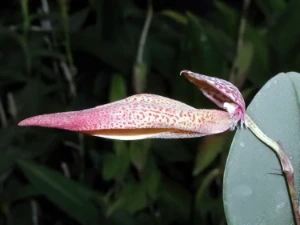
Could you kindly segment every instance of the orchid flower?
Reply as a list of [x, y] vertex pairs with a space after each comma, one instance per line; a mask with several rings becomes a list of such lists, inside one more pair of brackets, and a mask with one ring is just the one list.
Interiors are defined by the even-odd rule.
[[19, 126], [36, 126], [61, 129], [79, 132], [105, 138], [124, 140], [134, 140], [150, 138], [189, 138], [198, 137], [220, 133], [229, 130], [233, 124], [233, 120], [228, 112], [221, 110], [214, 110], [196, 109], [184, 103], [168, 98], [152, 94], [137, 94], [122, 100], [85, 110], [48, 114], [35, 116], [24, 120], [19, 123]]
[[244, 123], [247, 127], [247, 124], [245, 118], [245, 102], [238, 88], [231, 83], [225, 80], [217, 78], [211, 77], [196, 73], [187, 70], [183, 70], [180, 74], [185, 76], [188, 80], [194, 84], [201, 90], [204, 95], [215, 103], [221, 108], [226, 109], [233, 119], [234, 123], [231, 129], [233, 130], [239, 121], [241, 121], [241, 126], [242, 128]]
[[198, 137], [220, 133], [230, 129], [233, 130], [239, 121], [241, 121], [241, 126], [246, 123], [245, 118], [245, 102], [239, 90], [231, 83], [221, 79], [210, 77], [192, 72], [184, 69], [180, 74], [183, 74], [187, 79], [198, 87], [205, 96], [227, 111], [219, 110], [196, 109], [184, 103], [168, 98], [152, 94], [137, 94], [122, 100], [85, 110], [39, 115], [24, 120], [19, 123], [20, 126], [36, 126], [62, 129], [84, 133], [105, 138], [124, 140], [134, 140], [150, 138], [187, 138]]

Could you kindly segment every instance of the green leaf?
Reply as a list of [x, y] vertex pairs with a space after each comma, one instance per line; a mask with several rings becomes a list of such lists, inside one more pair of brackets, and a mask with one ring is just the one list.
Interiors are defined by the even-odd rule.
[[220, 170], [218, 169], [214, 169], [208, 173], [204, 178], [197, 191], [196, 196], [196, 204], [197, 208], [200, 208], [202, 203], [204, 194], [208, 191], [209, 186], [216, 177], [220, 175]]
[[13, 201], [22, 200], [24, 199], [38, 196], [42, 194], [43, 193], [32, 185], [26, 185], [21, 188], [19, 188], [15, 193], [15, 197], [14, 195]]
[[136, 168], [138, 171], [142, 171], [146, 162], [149, 150], [151, 146], [151, 141], [149, 138], [148, 140], [144, 140], [136, 141], [130, 143], [130, 158], [132, 163]]
[[[31, 202], [27, 201], [21, 201], [10, 207], [10, 209], [7, 215], [6, 215], [8, 220], [10, 220], [8, 224], [24, 225], [33, 225], [32, 206]], [[3, 224], [7, 224], [8, 223], [5, 223]]]
[[190, 151], [186, 148], [186, 146], [182, 140], [168, 140], [168, 141], [157, 139], [158, 140], [153, 140], [152, 146], [154, 146], [152, 148], [159, 157], [161, 157], [169, 162], [187, 162], [191, 160], [193, 156], [192, 155]]
[[219, 24], [219, 26], [223, 27], [223, 29], [227, 31], [229, 35], [233, 38], [236, 36], [239, 24], [239, 15], [236, 10], [223, 2], [224, 1], [215, 1], [215, 6], [217, 10], [215, 13], [215, 15], [213, 17], [217, 24]]
[[115, 212], [114, 212], [112, 216], [110, 218], [113, 223], [111, 224], [116, 225], [137, 225], [140, 223], [136, 223], [133, 217], [129, 213], [124, 210], [119, 210]]
[[[217, 168], [210, 171], [203, 177], [201, 177], [201, 182], [197, 190], [194, 202], [195, 202], [195, 206], [194, 207], [195, 211], [195, 215], [200, 224], [207, 224], [207, 214], [211, 215], [213, 219], [214, 218], [220, 218], [224, 217], [224, 211], [222, 207], [220, 207], [221, 202], [220, 199], [215, 196], [215, 192], [213, 195], [210, 189], [215, 186], [213, 183], [220, 183], [217, 181], [221, 179], [222, 174], [221, 170]], [[217, 224], [217, 219], [216, 221], [212, 224]]]
[[[180, 39], [176, 36], [168, 33], [165, 31], [156, 31], [161, 33], [160, 35], [154, 34], [149, 33], [147, 40], [145, 51], [145, 63], [147, 63], [149, 74], [147, 77], [150, 78], [147, 80], [150, 80], [152, 76], [150, 73], [150, 68], [156, 70], [162, 75], [166, 77], [170, 74], [174, 73], [176, 68], [173, 66], [176, 62], [177, 52], [177, 48], [180, 43]], [[171, 33], [172, 31], [170, 28], [166, 30]], [[166, 28], [169, 27], [165, 24]]]
[[[45, 102], [51, 103], [51, 99], [47, 97], [50, 94], [54, 94], [56, 90], [54, 85], [50, 86], [38, 79], [32, 79], [21, 89], [17, 92], [14, 94], [16, 105], [18, 105], [18, 110], [19, 116], [23, 118], [43, 113], [50, 112], [48, 111], [53, 110], [54, 106], [49, 104], [49, 105], [45, 104]], [[57, 103], [57, 101], [53, 103]]]
[[42, 194], [42, 192], [41, 191], [36, 189], [32, 184], [24, 186], [17, 188], [8, 188], [1, 193], [0, 196], [0, 200], [1, 204], [6, 203], [11, 203], [29, 198], [38, 196]]
[[246, 76], [247, 78], [248, 71], [252, 63], [254, 56], [253, 58], [254, 52], [254, 45], [250, 42], [244, 42], [241, 48], [240, 53], [238, 65], [238, 69], [237, 76], [235, 80], [235, 84], [239, 87], [244, 83]]
[[[25, 129], [17, 129], [13, 126], [5, 129], [0, 130], [0, 174], [1, 176], [5, 173], [11, 170], [15, 165], [18, 160], [23, 159], [30, 159], [36, 157], [45, 153], [53, 149], [53, 147], [59, 140], [58, 135], [52, 132], [47, 131], [39, 132], [39, 135], [34, 134]], [[30, 141], [24, 143], [24, 137]], [[24, 145], [19, 145], [20, 141]], [[32, 140], [33, 138], [34, 142]]]
[[285, 0], [265, 0], [263, 1], [259, 0], [255, 0], [255, 2], [256, 4], [265, 15], [267, 17], [269, 17], [269, 19], [276, 14], [281, 12], [286, 6], [287, 5]]
[[27, 77], [15, 69], [12, 69], [2, 68], [0, 72], [0, 86], [1, 88], [6, 86], [7, 87], [14, 84], [21, 83], [26, 83], [24, 82], [28, 81], [28, 77]]
[[184, 222], [181, 224], [186, 224], [190, 217], [191, 209], [192, 197], [189, 191], [183, 187], [178, 183], [169, 179], [168, 177], [164, 176], [162, 176], [162, 187], [160, 192], [160, 196], [158, 200], [160, 207], [165, 207], [166, 213], [165, 211], [163, 215], [162, 213], [162, 217], [172, 217], [172, 220], [176, 220], [176, 222]]
[[116, 155], [111, 153], [108, 153], [104, 158], [102, 174], [104, 180], [109, 180], [113, 179], [116, 175], [118, 171], [118, 164]]
[[222, 69], [225, 62], [222, 56], [216, 47], [211, 40], [209, 36], [197, 17], [191, 13], [187, 13], [188, 23], [186, 29], [186, 39], [184, 44], [183, 53], [182, 52], [183, 57], [187, 58], [189, 64], [190, 70], [195, 71], [200, 71], [205, 74], [209, 74], [212, 76], [217, 76], [221, 73], [221, 69]]
[[126, 145], [128, 143], [120, 141], [115, 141], [114, 143], [115, 153], [113, 154], [111, 153], [107, 154], [104, 160], [103, 167], [102, 175], [105, 180], [109, 180], [114, 179], [118, 181], [121, 181], [126, 175], [130, 166], [130, 155], [129, 150]]
[[194, 170], [193, 171], [193, 175], [195, 176], [202, 172], [204, 170], [214, 161], [221, 151], [225, 148], [226, 148], [225, 144], [227, 143], [228, 138], [229, 137], [224, 134], [225, 135], [211, 136], [207, 137], [203, 139], [203, 143], [198, 151], [195, 162]]
[[123, 99], [124, 98], [127, 96], [126, 93], [126, 86], [125, 82], [123, 78], [120, 74], [114, 74], [112, 78], [110, 90], [110, 96], [109, 98], [111, 102]]
[[20, 161], [19, 165], [27, 179], [39, 190], [51, 201], [64, 211], [71, 217], [80, 223], [90, 225], [99, 224], [100, 215], [98, 210], [91, 202], [92, 200], [96, 201], [99, 197], [99, 195], [78, 183], [75, 182], [65, 177], [60, 174], [45, 167], [28, 161]]
[[142, 213], [138, 215], [137, 218], [138, 224], [149, 225], [157, 224], [157, 218], [154, 218], [156, 217], [149, 214], [143, 213]]
[[90, 8], [88, 7], [86, 7], [82, 9], [77, 11], [70, 16], [70, 23], [69, 21], [70, 27], [70, 31], [73, 32], [79, 31], [80, 29], [83, 25], [87, 18], [90, 11]]
[[163, 10], [161, 13], [161, 14], [170, 18], [174, 20], [179, 23], [186, 25], [187, 24], [187, 20], [186, 16], [183, 15], [175, 11], [171, 10]]
[[161, 174], [154, 160], [155, 159], [151, 157], [147, 162], [147, 164], [142, 174], [141, 175], [141, 184], [143, 188], [150, 198], [151, 199], [155, 199], [157, 198], [159, 186], [160, 186]]
[[[253, 51], [251, 54], [249, 53], [248, 57], [251, 56], [251, 58], [255, 59], [255, 63], [251, 63], [249, 68], [248, 74], [252, 75], [247, 77], [256, 85], [260, 87], [270, 78], [269, 65], [269, 51], [267, 47], [268, 46], [266, 41], [262, 34], [251, 24], [247, 22], [245, 31], [244, 36], [244, 43], [252, 43]], [[236, 42], [238, 31], [239, 26], [240, 16], [237, 11], [233, 8], [219, 1], [216, 4], [217, 11], [215, 14], [214, 25], [221, 28]], [[247, 53], [247, 49], [242, 49], [242, 56], [244, 59], [239, 63], [243, 63], [245, 59], [245, 53]], [[250, 48], [250, 46], [243, 46], [246, 47]], [[230, 60], [233, 61], [233, 56]], [[247, 67], [247, 64], [243, 66]], [[244, 79], [245, 77], [241, 78]]]
[[[200, 19], [201, 23], [202, 23], [207, 34], [212, 43], [224, 58], [224, 59], [228, 60], [232, 60], [233, 57], [235, 53], [236, 43], [235, 44], [235, 39], [231, 39], [230, 34], [229, 36], [228, 31], [224, 30], [223, 29], [220, 25], [216, 26], [215, 24], [211, 24], [208, 20]], [[217, 74], [217, 76], [222, 78], [222, 74]]]
[[144, 208], [147, 204], [147, 198], [146, 193], [142, 187], [141, 186], [141, 185], [135, 182], [127, 182], [126, 185], [123, 185], [122, 188], [118, 194], [116, 200], [114, 200], [112, 204], [108, 207], [107, 214], [108, 216], [112, 215], [119, 210], [123, 209], [132, 214]]
[[[84, 31], [79, 32], [75, 34], [71, 35], [71, 41], [73, 50], [80, 50], [95, 56], [102, 60], [105, 63], [123, 74], [128, 74], [132, 69], [132, 62], [134, 55], [132, 48], [132, 46], [127, 43], [123, 40], [118, 40], [114, 42], [112, 41], [102, 40], [99, 34], [98, 29], [94, 28], [95, 29], [91, 29]], [[122, 51], [119, 50], [122, 49]]]
[[[290, 224], [294, 224], [290, 201], [285, 180], [282, 175], [279, 161], [273, 151], [261, 142], [251, 133], [249, 129], [239, 129], [234, 137], [226, 165], [224, 180], [224, 204], [228, 225], [251, 224], [271, 224], [275, 225]], [[282, 73], [271, 79], [257, 94], [249, 106], [247, 112], [264, 133], [274, 140], [279, 141], [290, 158], [294, 167], [296, 192], [299, 198], [300, 177], [298, 173], [300, 170], [300, 97], [300, 74], [292, 72], [287, 74]]]
[[117, 162], [118, 168], [115, 178], [120, 181], [121, 180], [125, 177], [127, 173], [130, 166], [130, 154], [129, 149], [127, 145], [127, 142], [121, 141], [114, 141], [114, 149], [116, 153]]
[[300, 8], [300, 0], [291, 0], [278, 20], [275, 26], [272, 27], [268, 33], [268, 38], [272, 46], [277, 53], [281, 58], [289, 56], [289, 52], [293, 50], [299, 43], [300, 29], [294, 29], [299, 26], [300, 16], [299, 12]]
[[249, 24], [246, 25], [245, 38], [245, 40], [253, 43], [253, 53], [252, 58], [255, 59], [254, 63], [251, 63], [248, 73], [249, 74], [248, 79], [252, 82], [258, 87], [260, 87], [270, 78], [272, 74], [270, 72], [270, 59], [269, 50], [267, 47], [267, 42], [264, 37], [260, 34], [258, 30], [254, 28]]
[[139, 210], [143, 209], [147, 204], [147, 197], [145, 192], [141, 187], [139, 184], [131, 183], [130, 183], [126, 185], [122, 191], [121, 196], [122, 200], [123, 198], [123, 203], [122, 205], [128, 212], [133, 213], [137, 212]]

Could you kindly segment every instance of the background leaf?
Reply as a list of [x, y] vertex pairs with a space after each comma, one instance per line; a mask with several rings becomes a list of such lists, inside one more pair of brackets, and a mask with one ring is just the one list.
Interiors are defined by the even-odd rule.
[[25, 161], [21, 161], [19, 164], [22, 170], [26, 176], [36, 188], [42, 192], [48, 199], [56, 204], [70, 216], [78, 221], [83, 224], [89, 224], [93, 225], [99, 223], [100, 216], [98, 211], [92, 203], [93, 197], [95, 201], [98, 196], [89, 190], [77, 183], [59, 174], [44, 167], [31, 162]]

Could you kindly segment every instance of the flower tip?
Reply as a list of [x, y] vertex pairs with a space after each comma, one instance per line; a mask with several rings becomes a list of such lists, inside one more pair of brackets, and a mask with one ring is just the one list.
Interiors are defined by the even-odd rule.
[[26, 120], [27, 119], [20, 121], [18, 124], [18, 126], [28, 126]]
[[184, 74], [185, 73], [190, 73], [190, 71], [188, 70], [183, 70], [180, 72], [180, 76]]
[[[57, 123], [55, 116], [55, 114], [46, 114], [42, 115], [39, 115], [27, 118], [23, 120], [18, 123], [18, 126], [28, 126], [45, 127], [52, 127], [54, 128], [58, 126]], [[53, 121], [55, 122], [52, 122]]]
[[33, 126], [36, 124], [32, 122], [35, 122], [31, 120], [33, 119], [29, 118], [26, 118], [28, 119], [25, 119], [19, 122], [18, 125], [19, 126]]

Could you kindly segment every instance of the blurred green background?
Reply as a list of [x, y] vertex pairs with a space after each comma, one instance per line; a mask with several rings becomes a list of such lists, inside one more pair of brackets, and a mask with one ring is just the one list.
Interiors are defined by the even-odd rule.
[[229, 80], [239, 87], [248, 104], [265, 82], [279, 72], [300, 71], [300, 0], [195, 1], [163, 0], [85, 0], [12, 0], [0, 2], [0, 211], [0, 225], [67, 225], [74, 224], [95, 225], [101, 224], [124, 225], [146, 224], [169, 225], [222, 225], [226, 224], [222, 202], [222, 179], [228, 151], [234, 132], [196, 139], [178, 140], [112, 141], [70, 132], [51, 129], [17, 127], [18, 122], [27, 117], [45, 113], [83, 109], [117, 100], [141, 92], [153, 93], [179, 100], [198, 108], [216, 108], [195, 86], [178, 74], [184, 69]]

